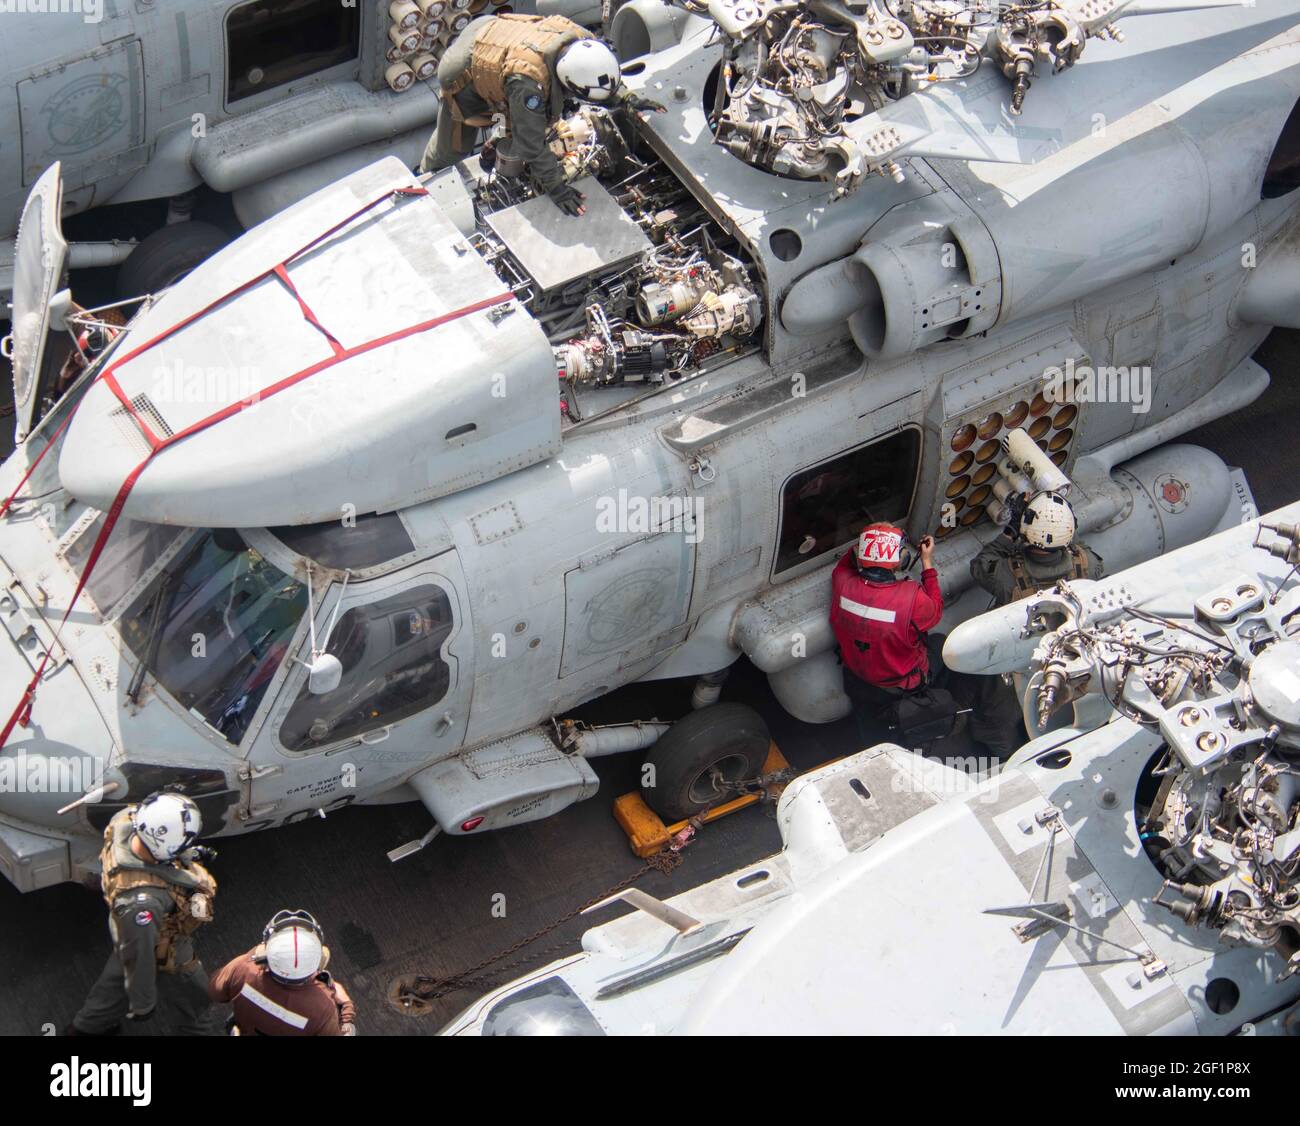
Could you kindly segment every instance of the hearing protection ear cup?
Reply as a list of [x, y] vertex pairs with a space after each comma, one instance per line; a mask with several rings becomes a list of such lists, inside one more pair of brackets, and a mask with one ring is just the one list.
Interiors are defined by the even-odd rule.
[[322, 945], [322, 951], [321, 960], [318, 972], [324, 971], [328, 966], [331, 954], [329, 947]]
[[253, 950], [251, 956], [254, 964], [265, 965], [267, 961], [265, 942], [261, 942]]

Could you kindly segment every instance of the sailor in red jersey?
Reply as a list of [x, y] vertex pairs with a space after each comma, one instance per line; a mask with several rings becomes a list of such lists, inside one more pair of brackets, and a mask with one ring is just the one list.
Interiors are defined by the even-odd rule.
[[918, 544], [923, 568], [920, 583], [900, 574], [905, 534], [898, 528], [882, 522], [866, 526], [856, 545], [833, 569], [830, 620], [843, 661], [845, 691], [853, 702], [860, 726], [891, 700], [925, 686], [932, 679], [932, 666], [940, 663], [936, 643], [929, 642], [928, 631], [938, 624], [943, 612], [943, 599], [933, 561], [934, 540], [928, 535]]

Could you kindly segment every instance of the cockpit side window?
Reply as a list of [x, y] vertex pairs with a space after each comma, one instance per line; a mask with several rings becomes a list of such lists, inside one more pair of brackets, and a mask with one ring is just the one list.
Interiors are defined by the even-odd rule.
[[920, 434], [916, 428], [908, 428], [792, 475], [781, 489], [781, 522], [774, 576], [850, 544], [866, 524], [876, 521], [903, 522], [911, 508], [919, 464]]
[[361, 4], [343, 4], [336, 0], [254, 0], [233, 9], [227, 19], [227, 100], [231, 103], [320, 72], [359, 57]]
[[328, 694], [312, 695], [305, 681], [299, 696], [286, 715], [278, 736], [281, 744], [288, 751], [309, 751], [404, 719], [438, 703], [450, 688], [451, 670], [440, 652], [454, 625], [449, 595], [438, 585], [424, 584], [376, 601], [348, 609], [339, 617], [329, 641], [328, 651], [338, 658], [343, 668], [341, 684]]
[[[169, 566], [151, 583], [122, 616], [118, 625], [122, 638], [167, 693], [234, 744], [240, 743], [269, 685], [285, 658], [308, 603], [305, 584], [278, 569], [232, 531], [202, 531], [181, 547]], [[127, 691], [139, 691], [138, 682]]]
[[390, 513], [382, 515], [369, 514], [359, 515], [347, 523], [337, 520], [309, 525], [274, 527], [267, 530], [293, 551], [327, 568], [360, 570], [382, 565], [414, 551], [414, 545], [399, 515]]
[[1262, 195], [1264, 199], [1278, 198], [1300, 187], [1300, 101], [1297, 101], [1282, 129], [1266, 169], [1262, 187]]

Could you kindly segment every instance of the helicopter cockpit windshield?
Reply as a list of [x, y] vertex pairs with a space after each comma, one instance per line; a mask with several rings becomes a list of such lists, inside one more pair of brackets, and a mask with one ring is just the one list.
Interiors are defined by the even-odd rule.
[[288, 653], [293, 635], [307, 608], [307, 589], [299, 579], [284, 573], [231, 530], [196, 532], [178, 551], [170, 564], [141, 594], [119, 620], [120, 635], [141, 662], [127, 696], [138, 695], [145, 673], [151, 674], [172, 697], [235, 745], [241, 741], [272, 679]]

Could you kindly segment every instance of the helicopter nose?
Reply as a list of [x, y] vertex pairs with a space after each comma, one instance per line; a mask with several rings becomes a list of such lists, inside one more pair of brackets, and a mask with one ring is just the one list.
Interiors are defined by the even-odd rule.
[[45, 741], [38, 738], [13, 742], [0, 755], [0, 821], [20, 827], [67, 829], [75, 827], [78, 822], [74, 812], [60, 813], [63, 808], [95, 791], [101, 784], [106, 758], [81, 752], [72, 747], [45, 745]]
[[6, 879], [21, 892], [30, 892], [75, 879], [77, 867], [88, 850], [77, 847], [78, 838], [87, 832], [76, 810], [62, 815], [59, 811], [96, 784], [92, 773], [103, 767], [93, 756], [60, 753], [66, 748], [41, 748], [37, 739], [26, 739], [0, 752], [0, 884]]
[[[26, 725], [15, 724], [4, 747], [0, 751], [0, 830], [9, 825], [19, 832], [84, 831], [83, 817], [78, 811], [58, 812], [100, 784], [115, 747], [89, 689], [69, 662], [41, 679]], [[3, 644], [11, 639], [0, 634], [0, 723], [8, 719], [32, 673], [32, 665], [20, 646]]]

